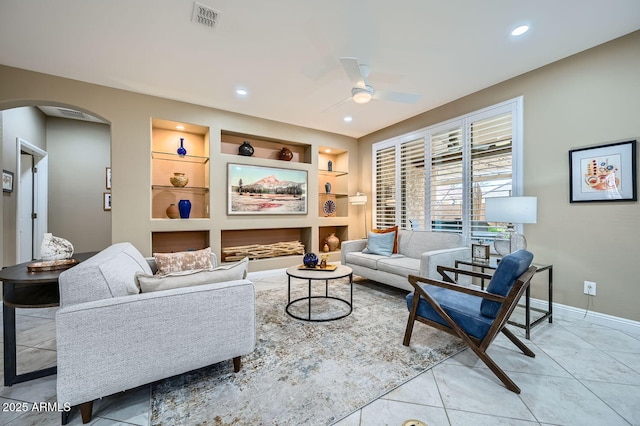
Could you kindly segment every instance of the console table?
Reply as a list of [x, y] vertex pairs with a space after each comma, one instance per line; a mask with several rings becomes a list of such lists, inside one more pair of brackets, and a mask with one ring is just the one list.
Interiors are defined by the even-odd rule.
[[[64, 270], [59, 270], [36, 272], [29, 272], [26, 266], [34, 261], [30, 261], [13, 266], [0, 269], [0, 279], [3, 283], [3, 327], [4, 349], [4, 385], [8, 386], [57, 373], [57, 367], [52, 367], [17, 375], [16, 336], [16, 321], [15, 308], [43, 308], [59, 306], [59, 296], [58, 277]], [[96, 252], [74, 254], [73, 258], [82, 262], [98, 252]]]
[[[544, 271], [548, 271], [548, 308], [547, 310], [530, 307], [530, 285], [526, 287], [525, 296], [525, 323], [523, 324], [509, 320], [509, 324], [525, 329], [525, 333], [526, 339], [530, 339], [530, 332], [531, 328], [539, 324], [547, 318], [549, 323], [552, 323], [553, 265], [549, 264], [540, 264], [532, 263], [532, 266], [537, 266], [536, 274]], [[461, 265], [465, 265], [480, 269], [483, 274], [487, 270], [495, 270], [500, 259], [492, 258], [488, 261], [473, 260], [469, 261], [455, 260], [455, 267], [457, 268]], [[542, 313], [542, 316], [531, 322], [531, 310]], [[484, 291], [484, 279], [481, 279], [481, 287]]]

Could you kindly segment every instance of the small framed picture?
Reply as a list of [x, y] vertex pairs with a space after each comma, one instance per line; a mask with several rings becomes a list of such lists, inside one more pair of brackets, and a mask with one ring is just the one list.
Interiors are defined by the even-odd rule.
[[110, 190], [111, 188], [112, 190], [112, 185], [111, 181], [112, 173], [111, 167], [106, 167], [106, 174], [105, 172], [106, 178], [106, 189]]
[[637, 201], [636, 143], [635, 139], [630, 141], [569, 150], [570, 189], [570, 202], [594, 202]]
[[2, 179], [2, 186], [3, 192], [7, 192], [9, 193], [13, 192], [14, 173], [6, 170], [3, 170]]
[[111, 198], [111, 193], [107, 192], [104, 192], [103, 195], [103, 209], [106, 211], [110, 211], [112, 207]]

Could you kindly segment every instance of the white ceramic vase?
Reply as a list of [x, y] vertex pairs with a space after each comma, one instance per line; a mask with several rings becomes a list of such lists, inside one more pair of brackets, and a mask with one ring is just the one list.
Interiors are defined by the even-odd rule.
[[44, 233], [43, 240], [40, 249], [40, 257], [46, 261], [68, 259], [73, 255], [74, 251], [73, 245], [67, 240], [60, 237], [53, 236], [51, 233]]

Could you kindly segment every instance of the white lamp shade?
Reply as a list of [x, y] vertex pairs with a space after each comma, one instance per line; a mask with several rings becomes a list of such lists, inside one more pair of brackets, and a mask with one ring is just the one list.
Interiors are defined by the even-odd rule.
[[353, 205], [365, 205], [367, 202], [367, 195], [358, 192], [355, 196], [349, 196], [349, 203]]
[[537, 197], [523, 196], [521, 197], [504, 197], [486, 198], [485, 203], [485, 217], [487, 221], [506, 223], [537, 223]]

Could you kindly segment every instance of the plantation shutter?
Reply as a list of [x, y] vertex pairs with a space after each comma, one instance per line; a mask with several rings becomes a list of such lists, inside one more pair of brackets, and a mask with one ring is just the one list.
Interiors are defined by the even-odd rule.
[[395, 203], [396, 193], [396, 147], [393, 145], [379, 150], [375, 152], [375, 218], [374, 227], [379, 229], [393, 227], [396, 223], [396, 208]]
[[404, 229], [425, 230], [425, 214], [426, 210], [425, 189], [426, 182], [425, 173], [425, 142], [423, 137], [400, 144], [400, 183], [401, 189], [400, 194], [401, 198], [400, 211], [400, 227]]
[[430, 142], [431, 148], [430, 193], [430, 206], [431, 226], [433, 231], [456, 232], [462, 232], [464, 190], [463, 177], [463, 128], [459, 126], [431, 134]]
[[485, 219], [485, 199], [489, 197], [499, 197], [510, 196], [512, 192], [512, 115], [510, 112], [471, 122], [470, 127], [471, 151], [471, 182], [472, 186], [470, 203], [471, 209], [471, 237], [476, 240], [491, 239], [495, 236]]
[[373, 144], [374, 193], [376, 198], [374, 206], [374, 227], [383, 228], [399, 225], [404, 229], [427, 230], [461, 233], [467, 243], [480, 240], [493, 240], [498, 230], [495, 225], [487, 222], [485, 216], [485, 202], [487, 198], [522, 194], [522, 98], [520, 97], [414, 132]]

